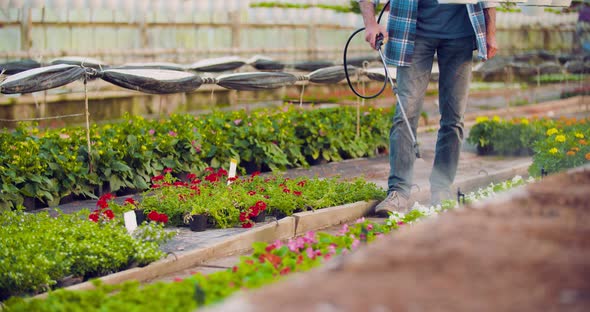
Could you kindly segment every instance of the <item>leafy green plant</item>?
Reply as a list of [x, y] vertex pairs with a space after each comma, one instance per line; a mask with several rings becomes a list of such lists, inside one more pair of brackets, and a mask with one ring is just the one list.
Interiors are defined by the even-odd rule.
[[138, 239], [133, 238], [121, 224], [120, 215], [113, 223], [106, 217], [97, 222], [88, 221], [89, 211], [83, 211], [77, 214], [65, 215], [60, 213], [55, 217], [50, 216], [48, 212], [43, 212], [32, 214], [19, 211], [5, 211], [0, 214], [0, 295], [2, 300], [10, 296], [32, 294], [51, 289], [62, 279], [69, 275], [87, 278], [100, 276], [138, 265], [145, 265], [162, 257], [163, 253], [159, 250], [159, 246], [169, 235], [161, 234], [159, 239], [154, 239], [155, 229], [150, 229], [150, 235], [138, 235]]

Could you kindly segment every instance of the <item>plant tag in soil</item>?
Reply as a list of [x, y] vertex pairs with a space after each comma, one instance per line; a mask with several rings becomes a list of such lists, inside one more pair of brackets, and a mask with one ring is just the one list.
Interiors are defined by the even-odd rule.
[[[228, 178], [232, 178], [236, 176], [237, 164], [237, 160], [235, 159], [231, 159], [230, 162], [230, 166], [228, 176]], [[231, 184], [231, 181], [228, 181], [228, 185]]]
[[130, 234], [137, 228], [137, 224], [136, 215], [134, 211], [132, 210], [124, 213], [124, 218], [125, 226], [127, 230]]

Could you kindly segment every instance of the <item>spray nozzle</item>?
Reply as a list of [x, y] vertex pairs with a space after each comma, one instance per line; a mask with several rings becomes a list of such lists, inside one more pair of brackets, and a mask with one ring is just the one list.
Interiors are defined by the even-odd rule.
[[377, 34], [375, 43], [375, 47], [378, 51], [381, 48], [384, 42], [384, 38], [383, 34], [379, 33], [380, 34]]

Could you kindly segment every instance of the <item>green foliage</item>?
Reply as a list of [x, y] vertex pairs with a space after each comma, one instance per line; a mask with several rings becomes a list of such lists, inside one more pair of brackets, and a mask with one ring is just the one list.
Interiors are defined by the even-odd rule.
[[587, 141], [590, 136], [590, 128], [587, 123], [587, 119], [575, 120], [570, 120], [564, 119], [553, 127], [546, 130], [542, 138], [535, 142], [533, 146], [535, 153], [533, 159], [533, 163], [529, 169], [530, 174], [536, 176], [540, 175], [542, 168], [548, 173], [554, 173], [562, 170], [579, 166], [584, 164], [590, 162], [590, 146]]
[[303, 110], [287, 106], [279, 110], [216, 112], [204, 116], [180, 115], [171, 115], [169, 119], [155, 120], [127, 116], [123, 122], [113, 124], [93, 125], [90, 130], [91, 150], [89, 155], [84, 128], [49, 129], [44, 131], [22, 124], [16, 130], [0, 132], [0, 148], [5, 152], [0, 154], [0, 180], [2, 187], [0, 194], [0, 209], [9, 209], [23, 203], [24, 197], [37, 198], [52, 206], [57, 205], [62, 198], [71, 194], [95, 198], [98, 188], [106, 187], [113, 192], [123, 189], [147, 190], [149, 186], [150, 178], [160, 173], [166, 167], [180, 173], [201, 172], [207, 167], [219, 168], [229, 163], [231, 158], [240, 160], [240, 166], [248, 172], [274, 170], [309, 166], [309, 162], [330, 161], [374, 155], [377, 149], [387, 147], [387, 141], [391, 112], [380, 109], [367, 108], [362, 110], [360, 120], [360, 134], [356, 135], [356, 110], [352, 107], [310, 110]]
[[556, 121], [552, 120], [543, 120], [514, 119], [509, 121], [496, 118], [490, 120], [486, 117], [479, 117], [475, 126], [471, 130], [467, 141], [476, 145], [480, 153], [495, 153], [503, 155], [533, 155], [533, 163], [529, 169], [531, 175], [538, 176], [543, 168], [548, 173], [558, 172], [562, 170], [579, 166], [590, 161], [590, 147], [587, 141], [590, 134], [590, 128], [587, 124], [587, 119], [563, 118]]
[[52, 289], [60, 279], [70, 275], [87, 278], [105, 275], [128, 268], [133, 265], [145, 265], [158, 259], [164, 255], [158, 247], [169, 235], [157, 234], [157, 229], [138, 230], [138, 240], [130, 236], [120, 222], [105, 222], [95, 223], [88, 220], [88, 210], [70, 216], [59, 213], [57, 217], [51, 217], [47, 211], [33, 214], [19, 211], [5, 211], [0, 214], [0, 299], [20, 295], [31, 294]]

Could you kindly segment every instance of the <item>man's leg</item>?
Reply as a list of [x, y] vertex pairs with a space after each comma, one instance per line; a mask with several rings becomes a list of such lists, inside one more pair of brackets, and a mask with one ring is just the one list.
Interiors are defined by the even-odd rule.
[[413, 167], [415, 159], [415, 153], [410, 134], [401, 113], [399, 105], [403, 105], [412, 129], [413, 133], [416, 134], [416, 130], [419, 120], [425, 94], [430, 79], [434, 55], [437, 44], [440, 40], [436, 39], [417, 37], [415, 43], [414, 52], [412, 56], [412, 65], [407, 67], [397, 67], [397, 81], [398, 91], [401, 103], [397, 103], [398, 107], [393, 118], [393, 124], [390, 130], [390, 149], [389, 154], [390, 168], [390, 172], [388, 180], [388, 193], [396, 191], [406, 198], [410, 196], [413, 174]]
[[474, 38], [469, 37], [451, 40], [442, 40], [437, 52], [440, 72], [439, 81], [439, 108], [441, 116], [436, 146], [433, 169], [430, 180], [433, 204], [437, 204], [440, 196], [446, 193], [450, 195], [450, 188], [455, 178], [464, 132], [463, 118], [467, 103], [469, 85], [471, 80], [473, 46]]

